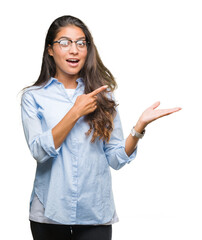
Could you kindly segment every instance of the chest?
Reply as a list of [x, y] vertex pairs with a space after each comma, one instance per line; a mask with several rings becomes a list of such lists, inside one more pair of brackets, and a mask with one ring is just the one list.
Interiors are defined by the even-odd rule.
[[[42, 127], [44, 130], [52, 128], [60, 122], [63, 118], [70, 110], [73, 107], [77, 97], [82, 94], [83, 94], [83, 91], [76, 91], [70, 96], [66, 90], [62, 88], [60, 89], [56, 88], [54, 92], [45, 91], [41, 94], [36, 97], [37, 113], [38, 116], [41, 122]], [[81, 123], [82, 118], [81, 120], [80, 118], [77, 123]]]

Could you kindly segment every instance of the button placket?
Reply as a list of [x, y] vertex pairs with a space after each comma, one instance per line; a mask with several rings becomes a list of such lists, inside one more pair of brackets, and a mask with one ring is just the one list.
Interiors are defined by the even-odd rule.
[[73, 154], [71, 160], [72, 158], [73, 177], [72, 182], [73, 186], [72, 199], [72, 209], [71, 220], [75, 225], [76, 221], [76, 212], [77, 208], [78, 192], [78, 141], [75, 137], [72, 141], [72, 152]]

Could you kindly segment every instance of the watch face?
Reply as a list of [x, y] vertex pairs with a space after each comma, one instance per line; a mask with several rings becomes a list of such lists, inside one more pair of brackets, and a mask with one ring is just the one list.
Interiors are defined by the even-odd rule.
[[132, 128], [131, 133], [132, 136], [134, 137], [134, 136], [140, 139], [144, 136], [145, 132], [145, 131], [144, 129], [142, 133], [140, 133], [136, 132], [134, 128]]
[[136, 132], [135, 132], [134, 128], [132, 128], [131, 133], [131, 134], [134, 138]]

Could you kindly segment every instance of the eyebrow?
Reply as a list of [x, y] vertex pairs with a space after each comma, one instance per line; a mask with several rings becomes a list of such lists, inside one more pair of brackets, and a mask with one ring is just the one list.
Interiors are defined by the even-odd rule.
[[[61, 36], [58, 40], [64, 39], [71, 40], [72, 40], [72, 39], [66, 36]], [[81, 40], [86, 39], [85, 36], [83, 36], [76, 39], [77, 40]]]

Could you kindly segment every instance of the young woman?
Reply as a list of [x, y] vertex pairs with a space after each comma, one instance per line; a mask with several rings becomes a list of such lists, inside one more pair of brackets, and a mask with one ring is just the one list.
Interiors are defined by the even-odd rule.
[[110, 240], [112, 233], [112, 224], [118, 221], [111, 185], [111, 178], [109, 166], [115, 169], [119, 169], [135, 158], [138, 140], [143, 137], [147, 125], [152, 121], [180, 110], [180, 108], [176, 108], [164, 110], [156, 110], [160, 103], [156, 103], [144, 111], [128, 137], [124, 140], [119, 115], [116, 108], [115, 100], [112, 94], [116, 86], [115, 79], [109, 70], [105, 67], [100, 58], [89, 30], [80, 19], [70, 16], [62, 16], [51, 24], [46, 37], [41, 72], [38, 79], [33, 85], [25, 90], [22, 97], [22, 120], [25, 136], [30, 150], [37, 163], [36, 174], [30, 204], [30, 220], [32, 233], [35, 240], [67, 239], [82, 240]]

